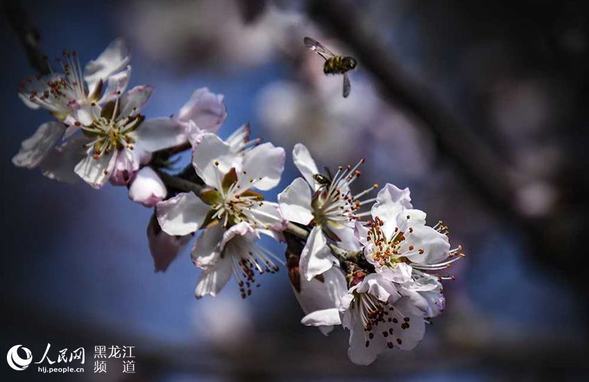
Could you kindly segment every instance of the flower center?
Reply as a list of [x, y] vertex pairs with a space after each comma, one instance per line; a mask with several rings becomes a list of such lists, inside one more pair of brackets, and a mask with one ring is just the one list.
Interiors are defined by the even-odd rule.
[[251, 211], [252, 207], [263, 205], [263, 195], [247, 189], [243, 190], [239, 184], [236, 173], [236, 171], [233, 167], [224, 177], [222, 181], [222, 187], [220, 190], [214, 189], [209, 189], [201, 194], [204, 201], [211, 206], [213, 213], [209, 220], [216, 220], [222, 223], [226, 227], [234, 225], [243, 222], [247, 222], [253, 225], [257, 225], [259, 223]]
[[94, 139], [85, 145], [96, 159], [100, 158], [104, 153], [108, 154], [115, 150], [128, 149], [133, 150], [135, 141], [131, 134], [140, 124], [144, 118], [142, 115], [127, 116], [123, 118], [117, 118], [119, 98], [115, 102], [111, 116], [109, 117], [103, 116], [108, 109], [108, 105], [104, 108], [100, 117], [94, 119], [91, 125], [81, 127], [85, 134]]
[[364, 163], [363, 159], [354, 166], [340, 167], [333, 178], [317, 174], [314, 177], [320, 187], [313, 197], [312, 203], [314, 219], [316, 224], [324, 226], [329, 223], [339, 225], [347, 223], [356, 220], [365, 214], [357, 212], [363, 206], [374, 201], [374, 198], [365, 200], [360, 199], [379, 186], [376, 184], [365, 190], [355, 195], [350, 192], [350, 185], [362, 174], [358, 169], [360, 165]]

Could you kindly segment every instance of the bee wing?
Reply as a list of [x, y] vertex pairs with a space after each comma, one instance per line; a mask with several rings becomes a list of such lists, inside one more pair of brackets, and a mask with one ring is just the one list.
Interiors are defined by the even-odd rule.
[[347, 73], [344, 73], [343, 76], [343, 97], [345, 98], [349, 96], [351, 89], [351, 83], [349, 79], [349, 77]]
[[315, 40], [309, 37], [305, 37], [304, 40], [304, 44], [307, 48], [316, 52], [317, 53], [326, 60], [330, 57], [336, 56], [335, 55], [335, 54], [325, 47], [322, 44]]

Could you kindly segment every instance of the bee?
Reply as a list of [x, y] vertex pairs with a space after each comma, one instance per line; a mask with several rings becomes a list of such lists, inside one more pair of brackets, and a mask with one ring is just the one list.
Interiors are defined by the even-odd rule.
[[325, 61], [323, 69], [325, 75], [334, 74], [343, 74], [343, 98], [347, 97], [350, 93], [351, 89], [351, 84], [347, 72], [356, 68], [357, 64], [357, 60], [350, 56], [346, 56], [336, 55], [317, 41], [309, 37], [304, 37], [304, 46], [320, 55]]
[[315, 174], [314, 173], [313, 178], [321, 188], [327, 188], [331, 185], [333, 178], [331, 172], [326, 166], [324, 169], [326, 174], [325, 175], [319, 174]]

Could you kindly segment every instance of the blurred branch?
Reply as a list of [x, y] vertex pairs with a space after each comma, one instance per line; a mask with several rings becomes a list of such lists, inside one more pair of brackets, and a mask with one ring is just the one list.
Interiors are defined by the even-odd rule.
[[40, 35], [37, 29], [31, 21], [29, 16], [19, 1], [15, 1], [5, 0], [2, 5], [3, 11], [11, 28], [16, 32], [25, 50], [30, 65], [41, 75], [48, 74], [50, 70], [46, 57], [42, 52], [39, 45], [40, 41]]
[[347, 1], [327, 0], [319, 0], [309, 2], [309, 13], [320, 25], [324, 25], [349, 46], [359, 60], [361, 66], [373, 75], [383, 94], [396, 106], [400, 106], [422, 122], [433, 133], [439, 152], [449, 159], [460, 172], [463, 177], [489, 207], [517, 216], [511, 201], [513, 194], [513, 186], [510, 182], [507, 169], [478, 138], [473, 131], [462, 125], [424, 85], [413, 79], [404, 72], [391, 51], [383, 42], [379, 32], [364, 15], [360, 7], [354, 5]]

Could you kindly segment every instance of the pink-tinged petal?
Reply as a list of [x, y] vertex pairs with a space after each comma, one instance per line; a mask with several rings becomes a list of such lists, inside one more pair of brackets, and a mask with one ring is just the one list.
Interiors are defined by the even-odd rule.
[[[341, 304], [340, 300], [347, 292], [347, 285], [344, 274], [339, 267], [333, 267], [324, 273], [321, 279], [315, 278], [309, 281], [299, 275], [299, 290], [297, 291], [293, 285], [293, 290], [300, 305], [305, 314], [309, 314], [316, 311], [339, 307]], [[331, 326], [320, 326], [319, 329], [325, 336], [333, 329]], [[304, 320], [302, 324], [307, 324]]]
[[243, 161], [243, 172], [238, 172], [238, 180], [244, 189], [250, 187], [254, 187], [260, 190], [268, 190], [274, 187], [280, 182], [280, 178], [284, 169], [285, 155], [284, 149], [280, 147], [276, 147], [270, 143], [265, 143], [255, 147], [245, 153]]
[[312, 197], [311, 190], [307, 182], [302, 178], [296, 178], [285, 190], [278, 195], [278, 199], [281, 211], [284, 218], [290, 221], [306, 225], [310, 223], [313, 218], [311, 203]]
[[56, 144], [62, 137], [65, 131], [65, 127], [62, 123], [54, 122], [48, 122], [41, 125], [32, 136], [28, 138], [21, 143], [21, 147], [19, 151], [12, 159], [12, 163], [17, 167], [34, 168], [51, 152]]
[[220, 189], [223, 176], [232, 168], [240, 166], [240, 158], [236, 154], [232, 152], [229, 145], [224, 142], [215, 134], [206, 133], [202, 135], [200, 142], [194, 149], [192, 162], [196, 172], [207, 185]]
[[130, 79], [131, 71], [131, 66], [129, 65], [124, 69], [120, 72], [108, 77], [106, 81], [106, 86], [101, 97], [96, 103], [103, 105], [110, 101], [114, 100], [122, 94], [123, 94], [128, 85]]
[[209, 270], [216, 264], [220, 257], [222, 249], [220, 243], [223, 238], [224, 230], [221, 225], [218, 224], [207, 228], [202, 232], [196, 241], [191, 254], [192, 261], [194, 265], [205, 270]]
[[418, 309], [422, 316], [428, 318], [436, 317], [438, 315], [445, 309], [445, 299], [442, 293], [442, 285], [435, 276], [423, 274], [424, 275], [402, 285], [400, 289], [400, 293], [409, 299], [412, 306]]
[[113, 172], [117, 156], [117, 152], [114, 151], [108, 154], [106, 153], [96, 160], [92, 155], [88, 155], [77, 164], [74, 170], [82, 179], [92, 187], [98, 189], [102, 187], [108, 180]]
[[118, 152], [117, 157], [113, 171], [110, 178], [111, 183], [115, 185], [127, 185], [129, 182], [135, 175], [139, 169], [140, 164], [139, 159], [136, 155], [135, 150], [124, 149]]
[[156, 209], [157, 218], [162, 230], [170, 235], [176, 235], [183, 236], [194, 232], [198, 230], [204, 221], [209, 210], [209, 206], [194, 194], [195, 193], [181, 193], [172, 198], [157, 204]]
[[184, 122], [193, 121], [198, 128], [204, 131], [212, 132], [216, 132], [226, 118], [227, 114], [225, 106], [223, 102], [223, 95], [215, 94], [209, 91], [208, 88], [200, 88], [193, 93], [190, 99], [180, 110], [177, 117], [178, 120]]
[[309, 281], [314, 277], [323, 273], [330, 269], [335, 264], [337, 264], [337, 260], [333, 255], [319, 226], [314, 226], [301, 253], [299, 267], [304, 278]]
[[87, 137], [79, 136], [66, 141], [61, 145], [52, 150], [43, 160], [39, 165], [43, 175], [51, 179], [62, 182], [71, 183], [76, 183], [81, 179], [74, 171], [75, 167], [87, 154], [84, 145], [87, 141]]
[[241, 222], [231, 227], [223, 233], [222, 241], [219, 244], [219, 248], [223, 249], [227, 246], [229, 242], [233, 240], [237, 240], [241, 238], [245, 238], [251, 240], [255, 238], [259, 238], [259, 236], [256, 232], [251, 225], [245, 222]]
[[302, 324], [308, 326], [327, 326], [340, 325], [341, 323], [340, 313], [338, 309], [334, 308], [325, 309], [312, 312], [306, 315], [301, 321]]
[[144, 151], [152, 152], [180, 145], [186, 142], [187, 138], [183, 127], [177, 120], [170, 118], [156, 118], [143, 121], [141, 124], [133, 134], [138, 146], [140, 146]]
[[165, 185], [156, 172], [149, 167], [145, 167], [140, 170], [137, 173], [129, 187], [129, 198], [133, 201], [141, 204], [147, 207], [153, 207], [167, 196], [167, 190]]
[[88, 85], [91, 94], [100, 80], [106, 81], [109, 76], [116, 73], [124, 68], [129, 63], [130, 59], [129, 52], [123, 40], [119, 38], [111, 42], [103, 52], [96, 59], [89, 62], [86, 66], [84, 72], [84, 78]]
[[147, 226], [147, 235], [150, 252], [153, 258], [155, 271], [158, 272], [165, 272], [171, 263], [177, 256], [185, 245], [190, 241], [191, 237], [190, 235], [182, 236], [175, 236], [169, 235], [163, 231], [162, 231], [154, 215]]
[[227, 283], [231, 277], [233, 272], [232, 260], [230, 256], [220, 257], [214, 268], [202, 272], [199, 280], [195, 289], [195, 297], [200, 298], [206, 295], [216, 296]]
[[307, 147], [300, 143], [296, 143], [293, 149], [293, 161], [295, 165], [308, 183], [315, 188], [316, 183], [313, 176], [319, 173], [318, 169], [315, 162], [309, 152]]
[[129, 90], [121, 96], [120, 101], [120, 111], [119, 118], [123, 118], [129, 116], [133, 116], [139, 113], [144, 104], [148, 101], [153, 91], [153, 87], [146, 85], [140, 85], [133, 88]]

